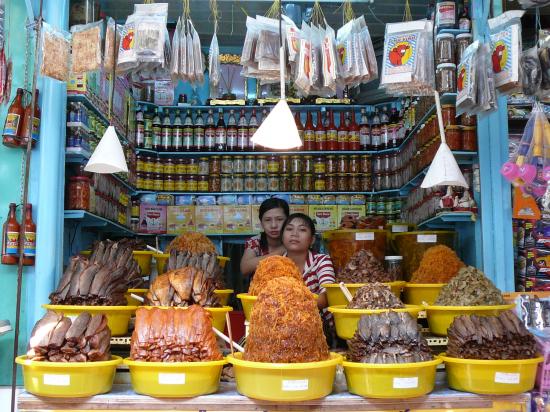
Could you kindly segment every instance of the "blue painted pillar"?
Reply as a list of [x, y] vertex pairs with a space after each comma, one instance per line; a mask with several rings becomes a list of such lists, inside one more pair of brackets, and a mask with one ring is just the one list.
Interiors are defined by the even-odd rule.
[[[54, 289], [62, 269], [63, 225], [64, 196], [66, 111], [66, 84], [47, 78], [40, 78], [39, 85], [41, 93], [41, 103], [42, 115], [40, 133], [40, 141], [37, 148], [33, 150], [31, 172], [30, 201], [35, 205], [37, 230], [37, 253], [34, 280], [27, 292], [28, 306], [28, 324], [32, 326], [44, 313], [41, 305], [49, 302], [48, 296]], [[44, 0], [43, 7], [44, 20], [54, 27], [68, 29], [69, 0]]]

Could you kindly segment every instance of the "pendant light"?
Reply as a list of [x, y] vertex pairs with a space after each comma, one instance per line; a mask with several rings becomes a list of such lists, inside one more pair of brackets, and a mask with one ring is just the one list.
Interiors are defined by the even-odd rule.
[[441, 139], [441, 144], [435, 156], [421, 185], [422, 188], [428, 188], [436, 186], [459, 186], [467, 188], [469, 187], [456, 161], [452, 152], [446, 142], [441, 110], [441, 106], [440, 102], [439, 93], [435, 90], [435, 99]]
[[285, 81], [285, 49], [282, 34], [282, 4], [279, 0], [279, 25], [280, 47], [280, 88], [281, 92], [280, 99], [268, 116], [264, 119], [262, 123], [251, 139], [254, 144], [268, 148], [278, 150], [287, 150], [300, 147], [304, 144], [299, 135], [294, 118], [286, 100]]

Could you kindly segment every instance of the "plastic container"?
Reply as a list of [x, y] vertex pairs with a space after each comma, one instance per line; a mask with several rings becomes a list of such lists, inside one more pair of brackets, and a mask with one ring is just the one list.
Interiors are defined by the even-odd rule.
[[228, 362], [225, 360], [200, 362], [176, 362], [172, 363], [158, 362], [149, 362], [133, 361], [127, 358], [123, 363], [129, 366], [132, 388], [137, 393], [154, 397], [170, 397], [174, 398], [183, 397], [191, 397], [210, 394], [217, 392], [219, 387], [219, 383], [223, 366]]
[[237, 298], [240, 299], [243, 309], [244, 314], [247, 321], [250, 321], [251, 316], [252, 308], [257, 300], [258, 297], [247, 293], [241, 293], [237, 295]]
[[[325, 288], [327, 292], [327, 297], [329, 306], [347, 305], [349, 303], [337, 283], [332, 284], [322, 284], [321, 286]], [[403, 289], [407, 283], [403, 281], [396, 281], [392, 282], [382, 283], [389, 287], [395, 295], [399, 298]], [[358, 290], [367, 283], [361, 283], [357, 284], [344, 284], [350, 292], [353, 297]]]
[[438, 356], [445, 362], [445, 366], [449, 387], [456, 390], [480, 394], [503, 395], [518, 394], [532, 390], [534, 386], [537, 370], [537, 365], [543, 361], [543, 357], [539, 357], [531, 359], [517, 360], [483, 360], [454, 358], [448, 357], [444, 353]]
[[214, 292], [218, 297], [222, 306], [226, 306], [228, 304], [230, 296], [234, 293], [234, 290], [230, 289], [226, 289], [220, 290], [216, 289], [218, 290], [214, 290]]
[[390, 398], [397, 399], [417, 397], [428, 394], [434, 389], [437, 365], [442, 363], [442, 359], [433, 359], [435, 360], [415, 363], [385, 364], [374, 364], [350, 362], [344, 361], [343, 366], [349, 392], [360, 396], [372, 398]]
[[415, 231], [417, 232], [397, 233], [393, 236], [392, 245], [398, 255], [403, 256], [403, 271], [404, 279], [409, 280], [418, 267], [425, 251], [431, 247], [442, 244], [454, 249], [455, 236], [455, 232], [451, 231]]
[[[141, 274], [144, 276], [150, 275], [151, 271], [151, 263], [153, 255], [153, 252], [149, 251], [133, 251], [133, 256], [139, 266], [141, 270]], [[81, 255], [88, 256], [92, 255], [90, 250], [86, 250], [80, 252]]]
[[[220, 307], [202, 307], [206, 310], [212, 315], [212, 326], [220, 331], [224, 331], [226, 323], [226, 313], [230, 312], [234, 309], [229, 306], [224, 306]], [[177, 309], [186, 310], [188, 307], [177, 307], [155, 306], [142, 306], [148, 309], [154, 308], [165, 309]]]
[[125, 293], [126, 301], [127, 299], [127, 304], [130, 306], [140, 306], [144, 303], [139, 300], [132, 297], [131, 294], [137, 295], [143, 297], [147, 294], [148, 290], [149, 289], [128, 289], [127, 293]]
[[236, 353], [232, 355], [228, 355], [227, 359], [234, 367], [237, 390], [242, 395], [255, 399], [282, 402], [290, 402], [312, 400], [328, 396], [332, 391], [336, 370], [336, 366], [342, 362], [342, 356], [331, 352], [329, 360], [306, 363], [273, 363], [254, 362], [242, 360], [242, 353]]
[[[164, 268], [167, 263], [170, 256], [168, 253], [166, 253], [160, 254], [156, 253], [152, 255], [155, 259], [157, 267], [157, 273], [160, 274], [166, 273], [165, 272]], [[220, 265], [220, 266], [224, 270], [226, 263], [230, 261], [230, 258], [221, 256], [218, 256], [218, 261]]]
[[407, 304], [418, 305], [425, 305], [423, 304], [433, 305], [437, 298], [439, 294], [442, 287], [447, 284], [421, 284], [407, 283], [404, 290], [404, 297], [403, 301]]
[[347, 230], [341, 229], [324, 232], [322, 236], [333, 262], [336, 273], [342, 271], [352, 256], [359, 250], [370, 250], [379, 261], [383, 262], [385, 256], [387, 232], [383, 230], [366, 229], [354, 230], [349, 229]]
[[53, 310], [54, 312], [63, 314], [68, 317], [75, 318], [83, 312], [87, 312], [93, 315], [98, 314], [102, 314], [106, 315], [108, 323], [112, 336], [125, 336], [128, 332], [128, 325], [131, 317], [135, 312], [138, 307], [136, 306], [88, 306], [66, 305], [59, 305], [43, 304], [42, 307], [48, 310]]
[[336, 328], [337, 335], [342, 339], [351, 339], [355, 335], [360, 318], [365, 315], [369, 315], [387, 312], [391, 310], [395, 312], [408, 312], [413, 318], [417, 318], [419, 313], [424, 309], [420, 306], [416, 305], [406, 305], [406, 307], [402, 309], [347, 309], [345, 305], [339, 305], [337, 306], [329, 306], [327, 310], [333, 314]]
[[117, 366], [122, 362], [121, 358], [113, 355], [109, 361], [91, 362], [48, 362], [28, 360], [25, 354], [16, 358], [15, 363], [22, 365], [24, 385], [26, 391], [38, 396], [62, 398], [88, 397], [109, 392], [111, 390]]
[[431, 332], [436, 335], [443, 336], [447, 336], [447, 329], [449, 328], [455, 317], [462, 315], [469, 315], [473, 314], [479, 316], [497, 316], [502, 312], [514, 308], [515, 304], [510, 304], [506, 305], [480, 306], [435, 306], [429, 305], [425, 306], [428, 321], [428, 325]]

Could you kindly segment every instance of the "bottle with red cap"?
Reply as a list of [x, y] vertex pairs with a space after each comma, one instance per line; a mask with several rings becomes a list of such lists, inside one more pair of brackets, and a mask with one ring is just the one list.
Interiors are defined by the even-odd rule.
[[360, 136], [360, 128], [356, 122], [355, 117], [355, 112], [352, 110], [348, 130], [349, 150], [353, 151], [357, 151], [361, 149]]
[[334, 121], [334, 114], [333, 110], [330, 110], [328, 123], [327, 130], [327, 151], [336, 151], [338, 148], [338, 131]]
[[323, 120], [322, 116], [321, 111], [317, 111], [317, 122], [315, 130], [315, 151], [325, 151], [327, 144], [327, 139], [326, 130], [323, 124]]
[[300, 112], [296, 112], [294, 118], [295, 116], [295, 121], [296, 125], [300, 138], [300, 139], [302, 142], [302, 147], [304, 144], [304, 127], [302, 124], [300, 117]]
[[312, 116], [311, 112], [307, 112], [306, 123], [304, 127], [304, 151], [315, 151], [315, 131], [312, 120]]
[[253, 109], [252, 112], [249, 122], [248, 129], [248, 147], [250, 151], [255, 151], [256, 149], [255, 143], [253, 142], [252, 138], [258, 129], [259, 126], [256, 113], [256, 109]]
[[367, 114], [366, 113], [366, 109], [362, 107], [361, 111], [360, 126], [360, 149], [366, 151], [371, 150], [371, 132]]
[[346, 126], [345, 113], [342, 111], [340, 114], [340, 123], [338, 127], [338, 150], [341, 151], [345, 151], [349, 150], [348, 128]]

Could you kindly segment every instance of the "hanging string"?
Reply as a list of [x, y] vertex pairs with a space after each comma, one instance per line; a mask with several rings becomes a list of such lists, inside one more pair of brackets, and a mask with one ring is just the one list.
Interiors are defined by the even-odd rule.
[[267, 11], [265, 15], [265, 17], [267, 17], [273, 19], [278, 19], [279, 15], [280, 4], [280, 0], [274, 0], [273, 4], [271, 6]]
[[190, 1], [188, 0], [182, 0], [183, 8], [183, 15], [185, 19], [186, 20], [190, 19], [190, 11], [191, 13], [190, 5]]
[[[112, 73], [111, 71], [110, 78], [110, 90], [108, 106], [108, 115], [109, 125], [112, 125], [112, 109], [114, 96], [115, 82], [115, 76], [116, 64], [113, 64]], [[116, 56], [116, 54], [117, 48], [116, 50], [117, 43], [115, 40], [113, 43], [113, 56]], [[114, 39], [116, 39], [117, 33], [117, 26], [115, 23], [114, 28]]]
[[319, 26], [322, 26], [325, 21], [325, 16], [320, 4], [319, 5], [319, 1], [316, 1], [313, 6], [312, 11], [312, 16], [311, 20], [312, 24]]
[[406, 0], [405, 3], [405, 7], [404, 11], [403, 20], [405, 22], [412, 21], [412, 14], [411, 12], [409, 0]]
[[540, 9], [538, 6], [535, 10], [535, 35], [536, 41], [535, 46], [538, 46], [539, 40], [539, 35], [540, 31], [542, 28], [541, 26]]
[[155, 3], [155, 0], [144, 0], [144, 4], [151, 4]]
[[334, 14], [338, 13], [341, 9], [342, 11], [342, 24], [344, 25], [350, 21], [355, 19], [355, 14], [352, 7], [351, 0], [344, 0], [341, 4], [334, 12]]
[[220, 16], [218, 7], [217, 0], [210, 0], [209, 5], [210, 3], [210, 9], [213, 21], [214, 21], [214, 31], [217, 32], [218, 27], [218, 23]]

